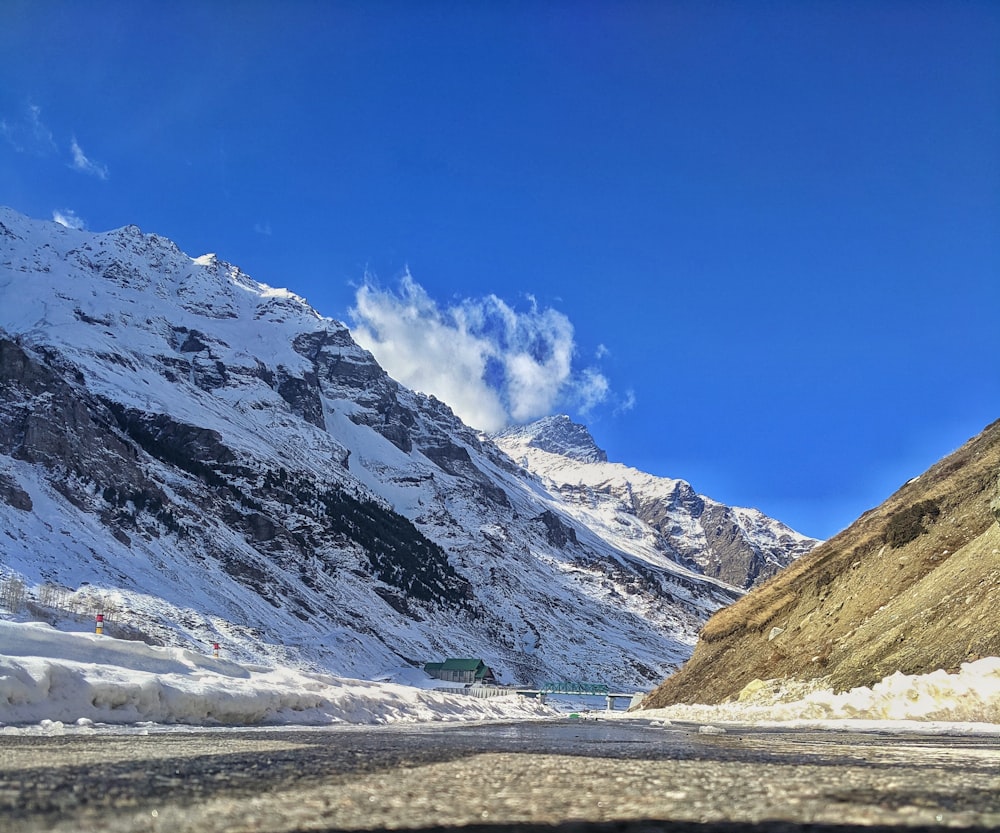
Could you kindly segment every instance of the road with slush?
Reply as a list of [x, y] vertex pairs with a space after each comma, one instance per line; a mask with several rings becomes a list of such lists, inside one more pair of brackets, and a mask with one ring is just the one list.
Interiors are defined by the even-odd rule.
[[936, 737], [733, 728], [718, 734], [689, 723], [657, 726], [644, 721], [567, 719], [544, 722], [306, 729], [162, 731], [49, 735], [0, 734], [0, 830], [65, 833], [136, 831], [316, 831], [380, 829], [494, 831], [585, 831], [734, 833], [753, 830], [837, 833], [862, 825], [868, 829], [1000, 829], [1000, 739], [993, 737]]

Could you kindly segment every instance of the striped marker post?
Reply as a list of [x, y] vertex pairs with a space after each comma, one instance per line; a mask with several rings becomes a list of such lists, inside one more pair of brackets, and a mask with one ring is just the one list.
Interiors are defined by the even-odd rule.
[[96, 627], [95, 631], [97, 635], [102, 635], [104, 630], [104, 614], [96, 614]]
[[213, 645], [213, 657], [218, 658], [220, 654], [220, 646], [218, 642], [214, 642]]

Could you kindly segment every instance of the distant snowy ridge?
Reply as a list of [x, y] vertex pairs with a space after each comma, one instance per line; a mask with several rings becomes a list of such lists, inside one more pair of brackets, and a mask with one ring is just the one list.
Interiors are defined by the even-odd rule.
[[[704, 573], [694, 556], [648, 542], [648, 522], [636, 515], [616, 538], [600, 512], [588, 519], [576, 494], [551, 487], [459, 421], [446, 405], [393, 382], [342, 324], [320, 315], [296, 294], [260, 283], [214, 256], [188, 257], [169, 241], [131, 226], [101, 235], [30, 219], [0, 208], [0, 529], [0, 576], [23, 579], [28, 593], [15, 615], [57, 616], [40, 597], [69, 598], [75, 612], [111, 608], [122, 627], [165, 645], [200, 648], [219, 640], [238, 661], [279, 663], [360, 678], [446, 656], [482, 656], [508, 682], [568, 677], [642, 687], [656, 682], [685, 659], [704, 620], [740, 594], [730, 583]], [[582, 431], [560, 449], [602, 466]]]
[[550, 491], [560, 496], [570, 514], [606, 539], [648, 560], [665, 559], [688, 565], [709, 576], [717, 577], [745, 589], [767, 578], [820, 543], [753, 509], [730, 507], [696, 493], [687, 481], [654, 476], [618, 463], [610, 463], [584, 426], [575, 423], [562, 414], [494, 434], [493, 440], [524, 468], [540, 477]]

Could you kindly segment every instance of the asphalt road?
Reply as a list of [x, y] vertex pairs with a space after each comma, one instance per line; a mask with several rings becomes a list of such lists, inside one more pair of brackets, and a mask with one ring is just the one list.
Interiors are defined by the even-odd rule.
[[869, 830], [1000, 829], [1000, 739], [977, 737], [929, 737], [751, 729], [708, 735], [692, 725], [651, 726], [643, 722], [568, 720], [480, 725], [167, 732], [51, 736], [0, 735], [0, 831], [69, 833], [133, 831], [314, 831], [396, 829], [429, 831], [462, 827], [468, 833], [559, 831], [642, 833], [773, 831], [832, 833], [863, 826]]

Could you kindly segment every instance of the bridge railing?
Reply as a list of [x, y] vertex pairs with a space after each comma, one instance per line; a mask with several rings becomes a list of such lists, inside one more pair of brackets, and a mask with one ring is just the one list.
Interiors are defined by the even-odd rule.
[[541, 693], [548, 694], [602, 695], [610, 694], [610, 688], [607, 684], [578, 681], [550, 681], [541, 683], [536, 687]]

